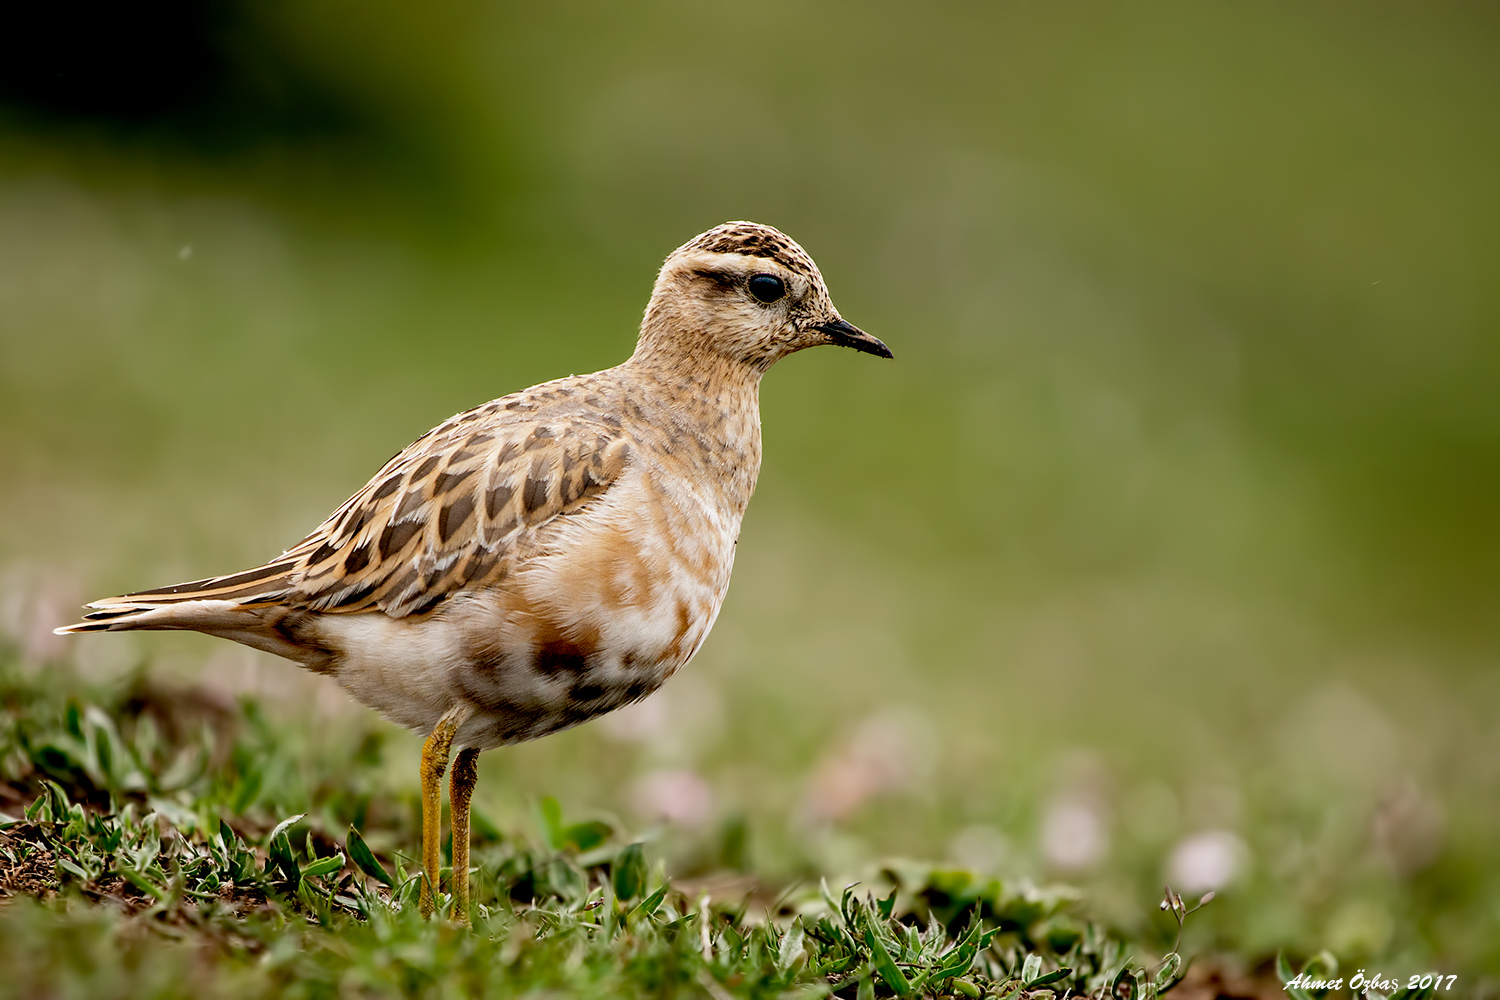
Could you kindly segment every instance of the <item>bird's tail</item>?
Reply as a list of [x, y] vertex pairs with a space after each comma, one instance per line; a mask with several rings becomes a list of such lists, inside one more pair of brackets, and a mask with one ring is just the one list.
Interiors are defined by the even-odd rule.
[[58, 634], [149, 629], [185, 629], [212, 632], [243, 627], [245, 612], [275, 604], [283, 600], [291, 590], [296, 561], [279, 560], [249, 571], [94, 601], [86, 606], [92, 609], [81, 621], [53, 630]]

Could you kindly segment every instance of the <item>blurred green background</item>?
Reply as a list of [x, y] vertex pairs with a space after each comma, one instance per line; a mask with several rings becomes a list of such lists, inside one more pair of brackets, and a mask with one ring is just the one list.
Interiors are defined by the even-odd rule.
[[[1136, 932], [1161, 933], [1160, 882], [1222, 889], [1192, 933], [1249, 958], [1330, 948], [1350, 965], [1500, 975], [1500, 247], [1500, 19], [1491, 5], [1362, 3], [524, 4], [176, 3], [85, 30], [45, 11], [27, 14], [0, 49], [0, 621], [28, 660], [112, 676], [148, 659], [152, 672], [277, 697], [289, 725], [317, 713], [368, 726], [340, 693], [284, 662], [194, 636], [51, 637], [83, 599], [252, 566], [298, 539], [403, 444], [451, 413], [547, 378], [610, 366], [628, 355], [656, 266], [672, 248], [719, 221], [746, 218], [780, 226], [814, 254], [844, 315], [890, 343], [896, 363], [822, 350], [790, 358], [764, 382], [765, 463], [724, 614], [694, 665], [638, 710], [485, 759], [478, 803], [503, 827], [523, 823], [533, 795], [654, 824], [679, 871], [738, 865], [778, 880], [900, 853], [1083, 885], [1088, 909]], [[416, 739], [393, 733], [401, 776], [415, 782]]]

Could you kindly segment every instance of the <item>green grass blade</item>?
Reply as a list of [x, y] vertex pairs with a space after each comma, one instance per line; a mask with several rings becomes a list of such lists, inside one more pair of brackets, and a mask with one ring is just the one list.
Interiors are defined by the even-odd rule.
[[361, 872], [388, 887], [394, 887], [395, 881], [369, 848], [360, 833], [351, 824], [346, 840], [346, 848], [350, 859]]
[[912, 990], [910, 982], [905, 974], [890, 956], [874, 926], [874, 917], [868, 910], [864, 910], [864, 939], [870, 951], [872, 968], [888, 986], [900, 996], [911, 996]]

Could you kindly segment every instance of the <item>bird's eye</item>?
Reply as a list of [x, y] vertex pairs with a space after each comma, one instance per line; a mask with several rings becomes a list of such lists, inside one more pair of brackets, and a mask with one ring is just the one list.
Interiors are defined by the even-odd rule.
[[756, 274], [749, 278], [747, 285], [749, 291], [757, 300], [763, 303], [772, 303], [783, 297], [786, 293], [785, 283], [779, 278], [769, 274]]

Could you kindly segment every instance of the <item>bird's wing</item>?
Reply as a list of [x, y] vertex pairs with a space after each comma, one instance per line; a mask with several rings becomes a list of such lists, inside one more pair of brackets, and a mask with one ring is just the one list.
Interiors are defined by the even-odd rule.
[[240, 573], [102, 600], [75, 630], [129, 626], [129, 617], [145, 607], [199, 600], [231, 601], [246, 607], [281, 605], [329, 613], [350, 613], [379, 609], [396, 618], [427, 611], [458, 590], [482, 586], [503, 574], [520, 538], [549, 520], [572, 512], [604, 492], [623, 472], [631, 451], [615, 420], [575, 414], [550, 420], [507, 410], [503, 399], [450, 419], [406, 448], [302, 542], [262, 567]]

